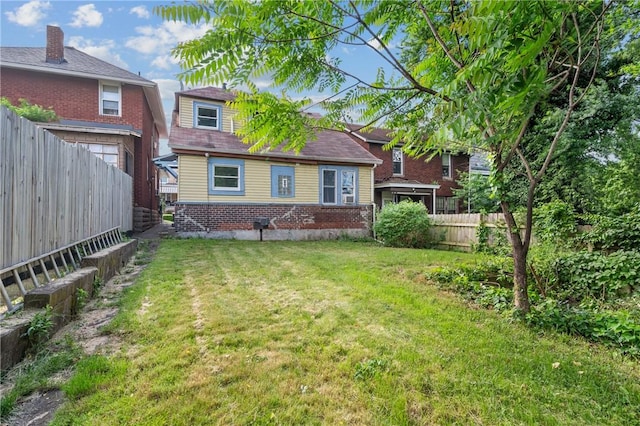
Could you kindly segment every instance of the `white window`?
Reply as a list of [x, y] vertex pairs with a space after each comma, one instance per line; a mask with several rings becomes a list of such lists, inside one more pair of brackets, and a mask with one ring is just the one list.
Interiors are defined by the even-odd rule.
[[216, 106], [204, 104], [195, 103], [194, 119], [195, 123], [194, 122], [195, 127], [201, 128], [214, 129], [220, 130], [220, 123], [221, 117], [220, 108]]
[[322, 171], [322, 204], [336, 204], [336, 170], [326, 169]]
[[104, 115], [121, 116], [121, 93], [120, 86], [116, 84], [102, 83], [100, 86], [100, 114]]
[[402, 175], [403, 173], [403, 154], [401, 149], [399, 148], [393, 148], [392, 154], [393, 172], [394, 175]]
[[214, 165], [213, 168], [214, 183], [213, 188], [215, 190], [240, 190], [240, 167], [233, 165]]
[[443, 177], [447, 178], [451, 178], [451, 174], [452, 170], [451, 165], [451, 158], [450, 154], [442, 154], [442, 173]]
[[79, 143], [79, 145], [91, 151], [95, 155], [100, 158], [107, 163], [116, 167], [118, 167], [118, 145], [93, 144]]

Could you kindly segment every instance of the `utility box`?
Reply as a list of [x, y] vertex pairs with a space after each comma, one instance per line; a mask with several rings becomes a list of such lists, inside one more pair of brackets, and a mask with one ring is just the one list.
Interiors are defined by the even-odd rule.
[[257, 230], [267, 229], [269, 226], [270, 221], [269, 218], [265, 217], [259, 217], [254, 219], [253, 224], [253, 228]]

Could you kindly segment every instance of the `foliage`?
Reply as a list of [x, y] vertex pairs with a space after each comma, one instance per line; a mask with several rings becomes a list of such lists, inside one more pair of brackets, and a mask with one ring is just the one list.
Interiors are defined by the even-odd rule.
[[32, 346], [32, 350], [37, 353], [42, 347], [45, 342], [49, 337], [49, 335], [53, 327], [53, 314], [51, 306], [47, 305], [45, 309], [36, 313], [30, 322], [25, 334], [28, 338]]
[[511, 283], [512, 267], [507, 259], [501, 256], [487, 256], [482, 263], [470, 265], [454, 267], [434, 268], [428, 271], [426, 275], [428, 279], [438, 284], [441, 288], [453, 291], [462, 295], [465, 299], [485, 308], [490, 308], [500, 312], [508, 310], [511, 306], [513, 301], [513, 293], [511, 289]]
[[34, 122], [54, 122], [60, 120], [52, 108], [48, 108], [48, 109], [36, 104], [31, 104], [25, 99], [19, 99], [20, 104], [18, 106], [14, 106], [8, 98], [2, 97], [0, 100], [0, 104], [15, 112], [18, 115]]
[[[277, 147], [298, 151], [313, 137], [315, 129], [344, 129], [344, 121], [353, 121], [352, 114], [368, 125], [381, 122], [394, 131], [391, 145], [402, 144], [403, 151], [413, 157], [430, 156], [445, 149], [457, 148], [468, 152], [476, 146], [489, 154], [492, 164], [492, 180], [512, 239], [517, 309], [529, 310], [524, 274], [531, 233], [531, 214], [537, 186], [552, 161], [560, 139], [591, 83], [600, 58], [599, 40], [609, 2], [593, 0], [567, 2], [433, 1], [328, 2], [215, 0], [182, 5], [161, 6], [155, 9], [165, 19], [207, 24], [211, 28], [202, 38], [181, 43], [173, 50], [183, 66], [182, 78], [189, 84], [228, 82], [231, 87], [248, 86], [248, 93], [241, 93], [231, 105], [245, 124], [238, 132], [253, 151]], [[513, 161], [520, 161], [527, 173], [526, 197], [527, 215], [522, 239], [513, 217], [504, 170]], [[343, 68], [331, 52], [344, 46], [360, 49], [369, 61], [366, 69], [378, 68], [373, 80]], [[546, 140], [542, 163], [533, 162], [522, 145], [531, 130], [531, 125], [545, 119], [553, 137]], [[299, 111], [314, 105], [310, 98], [294, 99], [286, 91], [301, 93], [313, 88], [329, 93], [321, 103], [326, 113], [321, 119]], [[282, 89], [281, 96], [258, 91], [254, 79], [270, 77], [273, 89]]]
[[374, 230], [378, 238], [386, 245], [393, 247], [424, 248], [429, 246], [431, 240], [428, 233], [431, 223], [428, 212], [424, 204], [407, 200], [398, 203], [389, 203], [384, 206], [377, 216], [374, 226]]
[[560, 287], [557, 292], [559, 299], [571, 301], [581, 300], [587, 298], [606, 300], [629, 295], [640, 290], [640, 251], [617, 251], [609, 255], [593, 252], [581, 251], [579, 252], [571, 253], [557, 259], [555, 266], [557, 273], [557, 280]]
[[493, 190], [488, 176], [475, 173], [461, 172], [459, 180], [456, 181], [460, 188], [453, 188], [454, 195], [458, 198], [462, 200], [462, 204], [469, 207], [470, 213], [494, 213], [499, 211], [500, 207]]
[[76, 292], [76, 304], [75, 311], [76, 309], [76, 314], [80, 312], [83, 309], [87, 302], [89, 297], [88, 293], [85, 289], [81, 288], [78, 288]]
[[608, 251], [619, 250], [625, 250], [629, 251], [633, 250], [640, 251], [640, 203], [637, 203], [632, 210], [619, 216], [598, 216], [594, 215], [587, 218], [592, 222], [592, 228], [581, 235], [580, 239], [585, 243], [592, 245], [595, 249]]
[[368, 359], [357, 364], [356, 369], [354, 374], [354, 378], [358, 380], [368, 380], [373, 378], [383, 372], [388, 371], [388, 364], [386, 360], [380, 359]]
[[593, 302], [586, 301], [577, 306], [572, 305], [549, 298], [533, 306], [532, 310], [526, 317], [527, 322], [532, 326], [544, 329], [550, 329], [569, 334], [581, 336], [590, 340], [618, 348], [624, 353], [635, 357], [640, 356], [640, 310], [631, 311], [599, 309]]
[[534, 211], [534, 215], [535, 223], [534, 232], [536, 236], [541, 242], [565, 246], [571, 246], [577, 231], [577, 223], [576, 216], [571, 205], [561, 200], [556, 200], [537, 207]]

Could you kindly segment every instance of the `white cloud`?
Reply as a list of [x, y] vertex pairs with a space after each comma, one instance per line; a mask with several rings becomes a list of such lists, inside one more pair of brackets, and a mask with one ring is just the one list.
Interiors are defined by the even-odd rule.
[[119, 54], [115, 52], [117, 48], [116, 43], [112, 40], [101, 40], [99, 44], [97, 44], [80, 36], [70, 37], [68, 42], [69, 46], [73, 47], [85, 53], [103, 60], [121, 68], [128, 69], [129, 67], [127, 63], [123, 61]]
[[171, 55], [162, 55], [164, 56], [159, 56], [154, 59], [151, 63], [151, 65], [157, 68], [161, 69], [168, 70], [172, 69], [175, 65], [179, 64], [179, 60]]
[[178, 43], [202, 37], [206, 32], [208, 28], [204, 25], [189, 25], [183, 22], [175, 22], [165, 21], [159, 27], [147, 26], [136, 27], [135, 29], [139, 36], [130, 38], [126, 41], [126, 46], [139, 52], [145, 54], [152, 54], [159, 51], [167, 51], [176, 46]]
[[137, 6], [130, 9], [130, 14], [135, 14], [140, 18], [145, 19], [149, 19], [151, 15], [150, 14], [150, 13], [144, 5], [140, 5], [142, 6]]
[[98, 27], [102, 24], [103, 20], [102, 12], [97, 11], [94, 4], [87, 4], [78, 7], [73, 13], [74, 18], [70, 25], [70, 26], [79, 28], [86, 27]]
[[49, 1], [44, 1], [34, 0], [20, 6], [12, 11], [4, 12], [8, 20], [21, 26], [31, 27], [40, 25], [41, 20], [46, 17], [45, 11], [51, 9], [51, 5]]

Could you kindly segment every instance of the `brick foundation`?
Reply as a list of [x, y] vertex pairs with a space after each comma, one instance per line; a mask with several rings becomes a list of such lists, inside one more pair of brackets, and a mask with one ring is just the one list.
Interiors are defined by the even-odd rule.
[[179, 235], [188, 236], [194, 235], [217, 238], [253, 239], [258, 231], [253, 229], [254, 218], [265, 217], [269, 219], [269, 228], [264, 230], [265, 239], [320, 239], [335, 238], [341, 235], [362, 236], [370, 236], [373, 213], [372, 205], [358, 206], [341, 206], [262, 204], [177, 204], [175, 208], [175, 229]]

